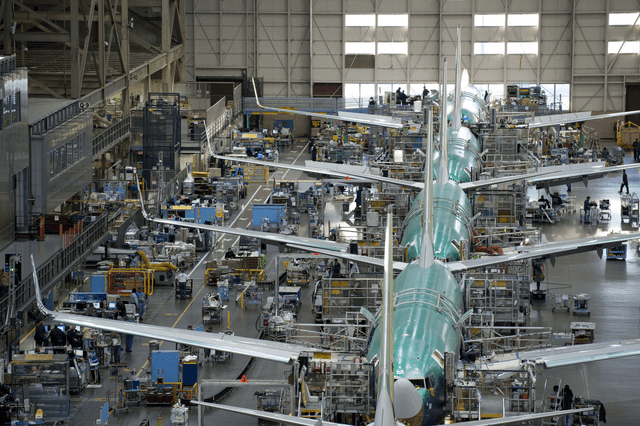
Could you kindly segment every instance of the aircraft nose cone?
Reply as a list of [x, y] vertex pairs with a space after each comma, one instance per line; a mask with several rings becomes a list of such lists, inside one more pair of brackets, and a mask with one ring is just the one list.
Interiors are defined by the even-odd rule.
[[406, 379], [402, 378], [396, 380], [394, 383], [394, 405], [396, 417], [402, 419], [407, 419], [416, 416], [422, 408], [422, 399], [412, 383]]

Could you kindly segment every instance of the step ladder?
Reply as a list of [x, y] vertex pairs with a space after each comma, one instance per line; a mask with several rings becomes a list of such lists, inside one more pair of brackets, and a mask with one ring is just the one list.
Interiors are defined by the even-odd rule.
[[[562, 379], [554, 379], [550, 378], [545, 380], [541, 404], [541, 412], [545, 412], [558, 411], [562, 410], [562, 402], [561, 391], [563, 387], [562, 383]], [[559, 426], [563, 424], [560, 416], [556, 417], [551, 417], [542, 420], [541, 425], [555, 426]], [[553, 389], [557, 386], [556, 390]]]
[[590, 146], [590, 150], [593, 152], [596, 152], [598, 156], [600, 155], [601, 151], [599, 141], [598, 139], [593, 139]]

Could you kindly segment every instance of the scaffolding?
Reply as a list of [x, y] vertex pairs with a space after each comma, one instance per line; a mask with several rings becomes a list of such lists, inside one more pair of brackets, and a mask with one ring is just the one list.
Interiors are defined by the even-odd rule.
[[524, 325], [528, 322], [529, 308], [529, 276], [489, 273], [473, 273], [467, 275], [465, 284], [466, 292], [467, 308], [472, 309], [477, 313], [487, 313], [493, 315], [493, 325], [514, 326]]
[[354, 277], [350, 278], [323, 278], [321, 281], [321, 288], [315, 293], [321, 295], [321, 316], [320, 321], [323, 323], [330, 323], [338, 321], [342, 321], [350, 315], [354, 315], [358, 313], [361, 308], [365, 308], [371, 312], [376, 312], [382, 301], [382, 279], [369, 277]]
[[179, 93], [149, 93], [149, 100], [143, 110], [143, 176], [146, 182], [151, 182], [151, 169], [175, 171], [179, 169], [179, 154], [181, 146], [181, 130], [180, 97]]

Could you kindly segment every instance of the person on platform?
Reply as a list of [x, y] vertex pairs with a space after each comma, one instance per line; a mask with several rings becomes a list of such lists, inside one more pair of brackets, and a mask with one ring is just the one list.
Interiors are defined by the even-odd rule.
[[626, 192], [627, 196], [629, 194], [628, 177], [625, 170], [623, 170], [622, 181], [620, 188], [619, 193], [622, 193], [622, 190], [625, 186], [626, 188]]
[[233, 251], [231, 247], [230, 246], [228, 250], [225, 254], [225, 259], [232, 259], [236, 258], [236, 254]]
[[48, 341], [46, 329], [46, 328], [42, 321], [40, 321], [36, 327], [34, 335], [34, 340], [37, 347], [47, 346]]
[[186, 286], [188, 278], [187, 273], [186, 275], [182, 269], [176, 278], [179, 288], [179, 292], [181, 300], [183, 300], [186, 296]]

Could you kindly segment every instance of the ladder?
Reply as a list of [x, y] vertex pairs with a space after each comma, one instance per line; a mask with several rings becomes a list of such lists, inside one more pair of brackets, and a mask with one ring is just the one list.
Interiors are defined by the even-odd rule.
[[598, 139], [593, 139], [591, 143], [590, 148], [591, 151], [596, 153], [599, 156], [601, 152], [599, 141]]
[[[541, 404], [541, 412], [559, 411], [562, 410], [562, 399], [561, 395], [562, 385], [562, 379], [550, 379], [545, 379], [544, 391], [543, 392]], [[541, 425], [558, 426], [562, 423], [559, 416], [557, 417], [551, 417], [542, 420]], [[558, 390], [553, 390], [556, 385]]]

